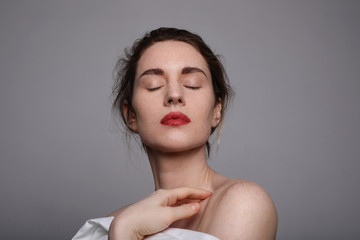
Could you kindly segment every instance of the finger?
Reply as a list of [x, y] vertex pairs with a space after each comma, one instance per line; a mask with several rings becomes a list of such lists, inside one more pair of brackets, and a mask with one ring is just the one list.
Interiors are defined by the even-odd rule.
[[188, 199], [179, 200], [174, 204], [176, 205], [170, 205], [173, 206], [179, 206], [184, 204], [195, 203], [199, 203], [204, 200], [200, 199], [194, 199], [186, 198]]
[[171, 222], [174, 222], [178, 220], [190, 217], [199, 212], [200, 208], [200, 204], [198, 203], [188, 203], [190, 204], [185, 204], [180, 206], [168, 208], [172, 211], [171, 218], [172, 216]]
[[212, 192], [203, 189], [186, 187], [180, 187], [182, 188], [178, 188], [167, 190], [165, 193], [167, 197], [167, 205], [173, 205], [177, 203], [179, 201], [181, 201], [185, 199], [202, 200], [203, 200], [211, 196]]

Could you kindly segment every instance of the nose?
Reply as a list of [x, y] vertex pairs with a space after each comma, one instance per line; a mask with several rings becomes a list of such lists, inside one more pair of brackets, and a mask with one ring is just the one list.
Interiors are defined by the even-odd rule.
[[185, 101], [181, 87], [179, 83], [175, 83], [177, 84], [169, 84], [167, 87], [167, 92], [166, 96], [164, 100], [165, 102], [163, 103], [167, 106], [170, 106], [171, 104], [175, 105], [179, 104], [180, 105], [184, 105], [185, 103]]

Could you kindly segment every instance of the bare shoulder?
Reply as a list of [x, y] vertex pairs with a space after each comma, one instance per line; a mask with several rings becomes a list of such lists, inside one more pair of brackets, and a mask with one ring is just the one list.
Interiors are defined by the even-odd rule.
[[203, 231], [207, 232], [221, 239], [275, 239], [277, 226], [277, 213], [273, 202], [270, 196], [264, 188], [253, 182], [245, 180], [235, 179], [229, 179], [213, 194], [212, 198], [209, 202], [205, 213], [204, 214], [204, 227]]
[[220, 198], [218, 200], [222, 204], [219, 206], [224, 207], [228, 206], [228, 203], [236, 203], [234, 207], [238, 207], [240, 208], [245, 205], [249, 207], [253, 205], [257, 208], [262, 206], [268, 208], [274, 208], [273, 202], [270, 196], [264, 188], [258, 184], [254, 182], [246, 180], [234, 179], [230, 179], [221, 187], [223, 188], [218, 190], [220, 190], [219, 195]]

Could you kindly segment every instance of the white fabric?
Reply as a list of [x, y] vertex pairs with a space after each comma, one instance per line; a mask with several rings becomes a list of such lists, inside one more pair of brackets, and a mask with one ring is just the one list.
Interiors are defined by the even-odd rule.
[[[72, 239], [73, 240], [108, 240], [108, 231], [111, 223], [114, 217], [105, 217], [103, 218], [98, 218], [89, 220], [83, 225]], [[161, 232], [145, 238], [147, 240], [221, 240], [213, 236], [200, 232], [189, 230], [177, 228], [169, 228]]]
[[103, 218], [99, 218], [87, 220], [85, 224], [83, 225], [72, 239], [73, 240], [107, 240], [108, 238], [108, 234], [107, 234], [110, 227], [110, 225], [114, 217], [107, 217]]

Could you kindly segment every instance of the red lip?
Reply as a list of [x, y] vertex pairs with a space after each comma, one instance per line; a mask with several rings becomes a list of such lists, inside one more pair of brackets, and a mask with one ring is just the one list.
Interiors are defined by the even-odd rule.
[[186, 116], [186, 115], [180, 112], [170, 112], [162, 118], [160, 123], [163, 125], [170, 126], [178, 126], [182, 125], [187, 124], [192, 121]]

